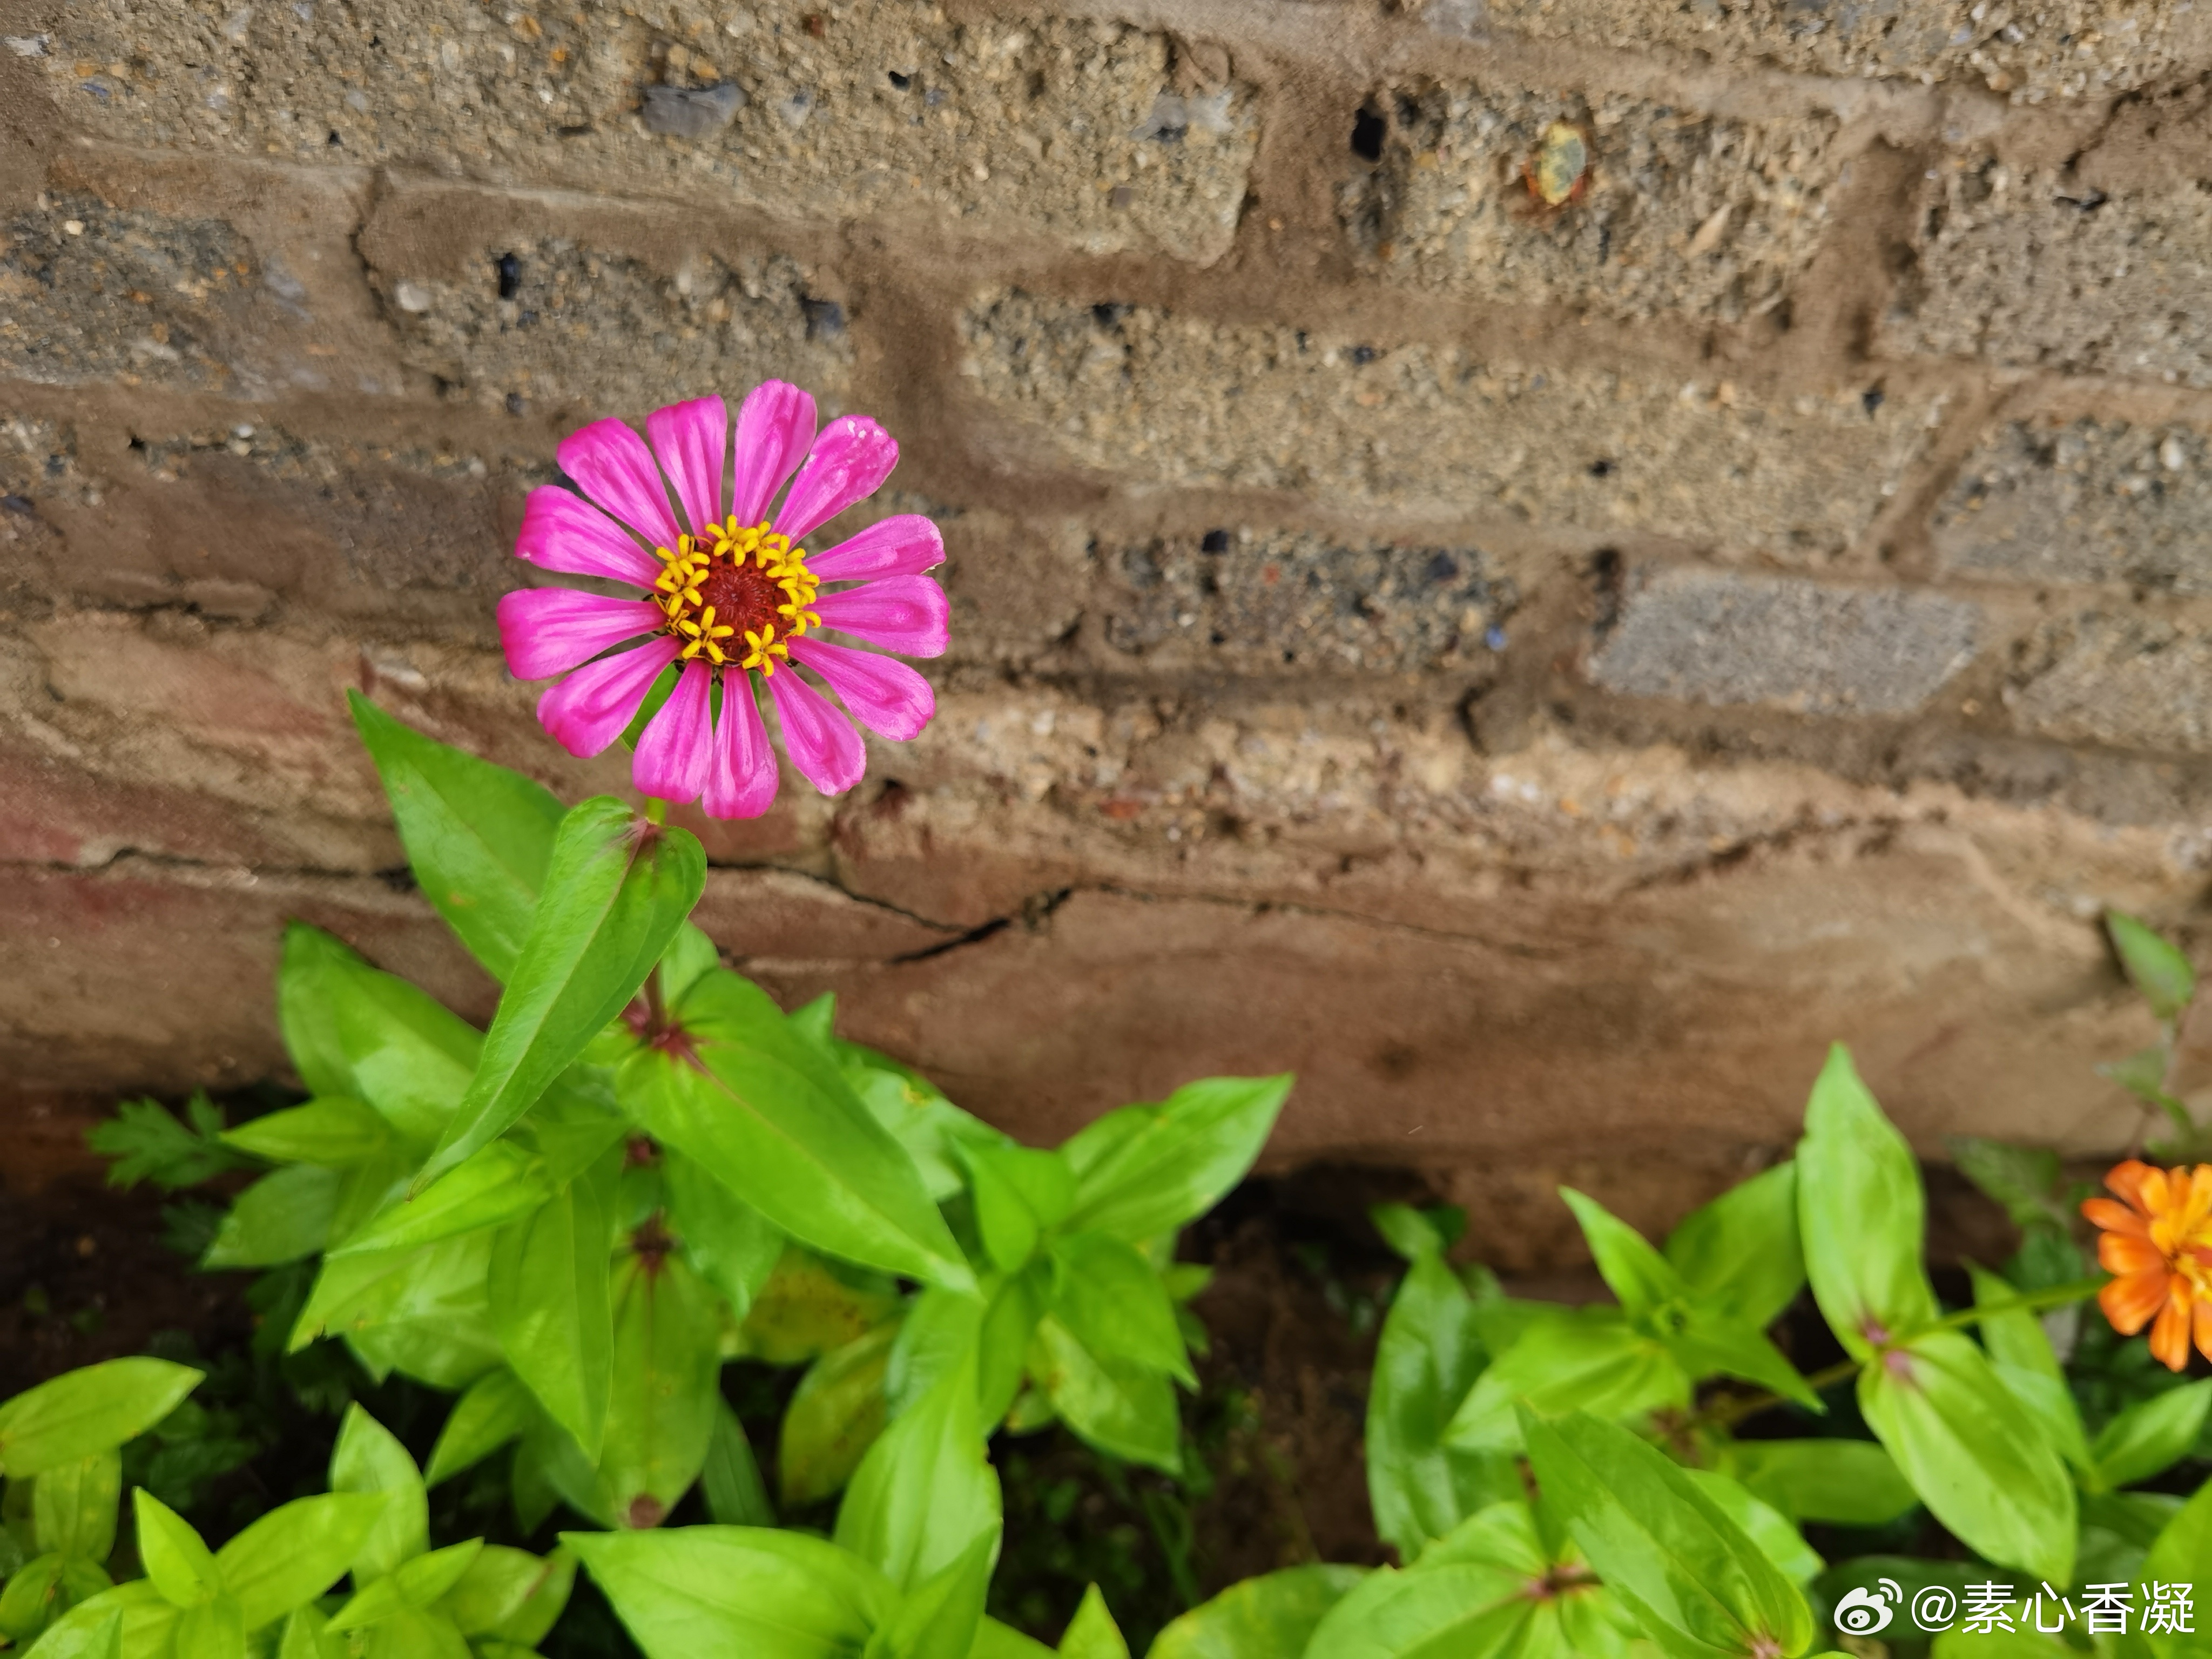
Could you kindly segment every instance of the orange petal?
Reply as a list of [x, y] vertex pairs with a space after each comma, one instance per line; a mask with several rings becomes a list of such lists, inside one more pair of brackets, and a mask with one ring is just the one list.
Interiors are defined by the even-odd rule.
[[2209, 1359], [2212, 1359], [2212, 1299], [2200, 1298], [2195, 1304], [2193, 1311], [2195, 1340], [2198, 1350]]
[[2124, 1335], [2134, 1335], [2158, 1313], [2167, 1299], [2167, 1275], [2162, 1267], [2153, 1270], [2130, 1273], [2114, 1279], [2099, 1290], [2098, 1299], [2112, 1327]]
[[2179, 1222], [2184, 1235], [2201, 1232], [2212, 1215], [2212, 1164], [2199, 1164], [2189, 1175], [2185, 1186], [2179, 1186], [2176, 1194]]
[[2176, 1373], [2186, 1368], [2191, 1350], [2191, 1316], [2186, 1297], [2186, 1281], [2175, 1275], [2173, 1282], [2182, 1293], [2170, 1298], [2159, 1312], [2148, 1344], [2153, 1356]]
[[2138, 1160], [2130, 1159], [2114, 1166], [2106, 1176], [2106, 1186], [2136, 1209], [2148, 1212], [2151, 1207], [2144, 1202], [2142, 1195], [2146, 1179], [2159, 1173], [2151, 1167]]
[[2147, 1237], [2148, 1226], [2142, 1216], [2114, 1200], [2094, 1196], [2083, 1201], [2080, 1207], [2081, 1214], [2099, 1228], [2136, 1237]]
[[2115, 1232], [2100, 1233], [2098, 1243], [2098, 1257], [2100, 1267], [2117, 1275], [2154, 1271], [2162, 1274], [2166, 1266], [2165, 1255], [2148, 1239]]

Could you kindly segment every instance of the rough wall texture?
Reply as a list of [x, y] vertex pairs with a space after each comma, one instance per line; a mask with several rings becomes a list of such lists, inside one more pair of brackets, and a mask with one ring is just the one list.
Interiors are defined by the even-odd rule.
[[[537, 732], [491, 627], [520, 500], [578, 422], [777, 374], [884, 420], [906, 445], [891, 501], [944, 522], [957, 623], [934, 726], [837, 801], [792, 787], [758, 823], [710, 827], [709, 927], [732, 961], [790, 997], [838, 990], [848, 1030], [915, 1058], [978, 1110], [1037, 1137], [1204, 1070], [1298, 1070], [1275, 1158], [1417, 1161], [1474, 1201], [1492, 1249], [1537, 1260], [1558, 1238], [1549, 1183], [1574, 1178], [1652, 1223], [1785, 1146], [1823, 1042], [1843, 1036], [1923, 1148], [1960, 1129], [2110, 1148], [2135, 1122], [2090, 1066], [2146, 1036], [2094, 925], [2105, 903], [2203, 929], [2212, 817], [2212, 9], [2171, 0], [1805, 5], [1771, 0], [0, 0], [0, 1073], [17, 1126], [59, 1103], [277, 1073], [269, 978], [283, 918], [316, 919], [481, 1017], [490, 993], [405, 885], [386, 811], [342, 711], [344, 688], [571, 793], [620, 785], [618, 763], [572, 764]], [[1524, 174], [1565, 123], [1591, 157], [1583, 188], [1547, 207]]]

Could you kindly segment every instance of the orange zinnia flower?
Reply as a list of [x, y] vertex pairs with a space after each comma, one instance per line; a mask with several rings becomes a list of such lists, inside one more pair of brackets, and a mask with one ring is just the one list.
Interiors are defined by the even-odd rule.
[[2192, 1333], [2198, 1349], [2212, 1359], [2212, 1164], [2162, 1170], [2130, 1158], [2110, 1170], [2105, 1184], [2125, 1203], [2097, 1197], [2083, 1201], [2081, 1213], [2101, 1229], [2098, 1262], [2115, 1277], [2099, 1291], [2099, 1301], [2113, 1328], [2130, 1336], [2154, 1320], [2148, 1344], [2152, 1355], [2176, 1372], [2187, 1365]]

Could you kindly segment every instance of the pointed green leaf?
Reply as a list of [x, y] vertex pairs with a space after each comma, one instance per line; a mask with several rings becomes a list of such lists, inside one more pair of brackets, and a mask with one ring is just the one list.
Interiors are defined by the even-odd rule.
[[358, 692], [348, 693], [356, 726], [380, 772], [416, 880], [426, 898], [495, 978], [507, 979], [527, 933], [536, 897], [545, 878], [562, 811], [551, 792], [519, 775], [423, 737], [383, 712]]
[[1059, 1153], [1003, 1144], [963, 1143], [960, 1151], [968, 1168], [977, 1228], [989, 1257], [1003, 1272], [1018, 1272], [1035, 1251], [1042, 1229], [1056, 1225], [1068, 1214], [1075, 1198], [1075, 1180], [1073, 1170]]
[[1668, 1346], [1677, 1361], [1693, 1379], [1719, 1374], [1750, 1381], [1818, 1414], [1826, 1409], [1806, 1380], [1762, 1332], [1749, 1325], [1692, 1312]]
[[1364, 1569], [1338, 1565], [1310, 1565], [1283, 1570], [1244, 1581], [1168, 1624], [1155, 1639], [1146, 1659], [1302, 1659], [1313, 1632], [1327, 1613], [1367, 1576]]
[[1857, 1388], [1863, 1415], [1937, 1519], [1987, 1559], [2022, 1569], [2056, 1583], [2069, 1583], [2075, 1535], [2075, 1489], [2043, 1426], [2010, 1394], [1979, 1348], [1955, 1332], [1927, 1334], [1863, 1370]]
[[1097, 1584], [1090, 1583], [1064, 1633], [1058, 1650], [1060, 1659], [1130, 1659], [1129, 1649], [1109, 1609]]
[[1974, 1264], [1968, 1264], [1976, 1307], [1984, 1314], [1978, 1322], [1984, 1344], [1992, 1359], [2013, 1364], [2063, 1382], [2064, 1371], [2037, 1315], [2017, 1308], [2020, 1293], [2008, 1280]]
[[1631, 1319], [1647, 1316], [1665, 1304], [1686, 1300], [1687, 1288], [1670, 1264], [1642, 1236], [1595, 1200], [1572, 1188], [1562, 1187], [1559, 1193], [1574, 1214], [1601, 1275]]
[[1837, 1044], [1812, 1092], [1797, 1164], [1800, 1223], [1808, 1275], [1822, 1314], [1850, 1355], [1863, 1359], [1885, 1343], [1935, 1321], [1940, 1310], [1923, 1264], [1924, 1200], [1918, 1166], [1911, 1149], [1858, 1078], [1847, 1050]]
[[1662, 1343], [1633, 1329], [1617, 1310], [1600, 1307], [1577, 1310], [1547, 1309], [1482, 1372], [1446, 1429], [1445, 1443], [1467, 1449], [1508, 1452], [1519, 1449], [1516, 1402], [1525, 1402], [1541, 1414], [1580, 1410], [1609, 1419], [1636, 1416], [1665, 1406], [1683, 1406], [1690, 1400], [1691, 1380]]
[[656, 1527], [697, 1479], [705, 1463], [720, 1395], [720, 1322], [710, 1290], [672, 1254], [654, 1261], [633, 1255], [616, 1273], [611, 1394], [599, 1467], [599, 1489], [603, 1509], [629, 1528]]
[[773, 1527], [776, 1520], [758, 1464], [740, 1421], [726, 1401], [719, 1401], [702, 1483], [708, 1513], [715, 1522], [726, 1525]]
[[250, 1186], [234, 1200], [200, 1264], [210, 1270], [280, 1266], [322, 1252], [329, 1243], [343, 1177], [340, 1170], [301, 1163], [274, 1171]]
[[[2195, 1586], [2202, 1581], [2206, 1563], [2212, 1560], [2212, 1480], [2207, 1480], [2170, 1520], [2148, 1550], [2140, 1574], [2144, 1583]], [[2190, 1635], [2163, 1632], [2144, 1637], [2158, 1659], [2201, 1659], [2205, 1650], [2203, 1625], [2197, 1624]], [[2198, 1619], [2204, 1613], [2201, 1600], [2191, 1598]]]
[[1037, 1324], [1030, 1351], [1029, 1372], [1070, 1429], [1095, 1449], [1174, 1474], [1181, 1473], [1180, 1420], [1171, 1383], [1164, 1375], [1137, 1366], [1116, 1356], [1094, 1352], [1058, 1318], [1048, 1315]]
[[1667, 1240], [1664, 1251], [1700, 1308], [1762, 1329], [1780, 1316], [1805, 1285], [1805, 1268], [1799, 1232], [1796, 1164], [1785, 1161], [1740, 1184], [1686, 1216]]
[[611, 1280], [612, 1226], [601, 1181], [588, 1173], [572, 1181], [528, 1215], [501, 1230], [493, 1246], [488, 1288], [492, 1319], [509, 1367], [552, 1419], [574, 1437], [588, 1457], [599, 1455], [612, 1376], [613, 1323]]
[[830, 1659], [859, 1654], [896, 1605], [896, 1592], [874, 1567], [827, 1541], [793, 1533], [742, 1528], [696, 1527], [671, 1531], [563, 1534], [562, 1541], [578, 1555], [648, 1659], [697, 1659], [716, 1654], [757, 1656], [759, 1659]]
[[[124, 1609], [116, 1598], [123, 1592], [151, 1593], [152, 1586], [146, 1581], [138, 1581], [80, 1604], [55, 1625], [50, 1626], [29, 1651], [40, 1659], [127, 1659], [123, 1640]], [[153, 1617], [159, 1621], [163, 1645], [178, 1612], [154, 1594], [149, 1604], [161, 1610]], [[161, 1650], [143, 1638], [130, 1657]]]
[[2105, 918], [2106, 927], [2127, 975], [2159, 1019], [2172, 1021], [2187, 1006], [2195, 994], [2195, 974], [2186, 954], [2140, 921], [2118, 910], [2107, 910]]
[[481, 1231], [414, 1249], [327, 1258], [289, 1340], [295, 1351], [325, 1333], [342, 1336], [379, 1378], [395, 1367], [434, 1386], [459, 1390], [501, 1362], [485, 1292], [494, 1237]]
[[314, 1601], [345, 1573], [390, 1500], [385, 1493], [331, 1493], [295, 1500], [263, 1516], [225, 1545], [215, 1558], [226, 1590], [238, 1601], [246, 1632], [251, 1634]]
[[203, 1372], [155, 1358], [127, 1358], [109, 1361], [64, 1374], [0, 1403], [0, 1472], [19, 1480], [124, 1444], [165, 1418], [202, 1381]]
[[972, 1360], [947, 1372], [878, 1438], [860, 1463], [838, 1511], [835, 1541], [875, 1565], [900, 1588], [912, 1590], [957, 1561], [980, 1534], [996, 1538], [1002, 1516], [999, 1480], [985, 1455], [982, 1427], [978, 1419], [975, 1377]]
[[766, 995], [738, 975], [717, 969], [701, 977], [677, 1012], [696, 1061], [656, 1050], [640, 1050], [623, 1066], [621, 1091], [650, 1133], [689, 1157], [783, 1231], [823, 1251], [856, 1262], [957, 1289], [973, 1289], [974, 1277], [906, 1153], [857, 1101], [835, 1063], [793, 1034]]
[[1524, 1437], [1546, 1507], [1557, 1515], [1607, 1587], [1631, 1611], [1649, 1637], [1671, 1655], [1746, 1654], [1765, 1650], [1788, 1656], [1802, 1652], [1814, 1636], [1813, 1619], [1803, 1597], [1747, 1534], [1708, 1498], [1682, 1469], [1630, 1431], [1580, 1413], [1547, 1423], [1523, 1407], [1521, 1414]]
[[178, 1620], [173, 1638], [174, 1659], [247, 1659], [246, 1640], [241, 1610], [234, 1597], [220, 1593], [210, 1600], [185, 1609]]
[[662, 1170], [667, 1187], [669, 1226], [677, 1235], [692, 1267], [729, 1302], [734, 1317], [742, 1321], [781, 1257], [786, 1236], [759, 1211], [740, 1199], [695, 1161], [672, 1149], [663, 1152]]
[[1160, 1104], [1129, 1106], [1104, 1115], [1066, 1142], [1060, 1151], [1077, 1176], [1077, 1200], [1065, 1224], [1067, 1231], [1098, 1231], [1138, 1243], [1176, 1229], [1212, 1208], [1251, 1168], [1283, 1107], [1294, 1079], [1284, 1074], [1266, 1079], [1213, 1078], [1187, 1084]]
[[433, 1487], [468, 1468], [524, 1434], [538, 1408], [529, 1390], [510, 1369], [502, 1368], [490, 1371], [469, 1387], [456, 1403], [434, 1446], [424, 1474], [426, 1486]]
[[398, 1438], [356, 1403], [348, 1408], [332, 1456], [329, 1481], [332, 1492], [380, 1493], [386, 1500], [352, 1555], [349, 1567], [357, 1588], [394, 1573], [403, 1563], [422, 1554], [428, 1547], [427, 1493], [413, 1460]]
[[1194, 1390], [1198, 1386], [1170, 1302], [1155, 1269], [1133, 1246], [1103, 1232], [1062, 1234], [1049, 1244], [1050, 1285], [1048, 1301], [1053, 1313], [1089, 1352], [1168, 1374]]
[[2203, 1379], [2166, 1390], [2139, 1402], [2113, 1418], [2099, 1434], [2091, 1450], [2099, 1486], [2109, 1490], [2152, 1479], [2192, 1452], [2204, 1430], [2209, 1409], [2212, 1411], [2212, 1379]]
[[1781, 1510], [1764, 1501], [1737, 1481], [1717, 1472], [1691, 1468], [1684, 1471], [1695, 1488], [1741, 1529], [1792, 1583], [1803, 1587], [1824, 1570], [1826, 1564]]
[[141, 1488], [134, 1491], [138, 1553], [146, 1572], [165, 1599], [179, 1608], [194, 1608], [211, 1601], [222, 1589], [222, 1576], [214, 1557], [195, 1530], [173, 1510]]
[[91, 1562], [105, 1561], [114, 1547], [122, 1477], [120, 1452], [112, 1449], [45, 1471], [37, 1477], [33, 1492], [35, 1535], [40, 1552], [52, 1552]]
[[304, 1163], [335, 1168], [351, 1166], [375, 1155], [391, 1144], [392, 1130], [386, 1120], [366, 1103], [344, 1097], [329, 1097], [256, 1118], [223, 1133], [222, 1140], [256, 1156], [280, 1163]]
[[2070, 1227], [2074, 1218], [2071, 1207], [2064, 1202], [2062, 1164], [2057, 1154], [2049, 1148], [2021, 1146], [1985, 1138], [1963, 1135], [1947, 1138], [1946, 1145], [1960, 1170], [1981, 1193], [2004, 1206], [2014, 1224], [2025, 1230], [2040, 1226]]
[[509, 1141], [483, 1146], [422, 1188], [391, 1205], [328, 1252], [333, 1257], [376, 1251], [408, 1249], [483, 1229], [503, 1226], [531, 1215], [552, 1195], [541, 1162]]
[[1878, 1443], [1839, 1439], [1739, 1441], [1729, 1446], [1728, 1468], [1751, 1492], [1792, 1519], [1867, 1528], [1883, 1526], [1915, 1507], [1919, 1500], [1887, 1450]]
[[878, 1632], [876, 1641], [882, 1650], [904, 1659], [969, 1659], [980, 1631], [998, 1539], [994, 1531], [976, 1536], [963, 1553], [937, 1574], [908, 1590], [887, 1625]]
[[474, 1540], [410, 1558], [390, 1574], [372, 1581], [331, 1615], [327, 1627], [333, 1633], [361, 1629], [398, 1617], [406, 1612], [428, 1610], [458, 1584], [481, 1554], [483, 1540]]
[[527, 1648], [542, 1639], [556, 1622], [573, 1588], [576, 1563], [573, 1553], [563, 1548], [545, 1558], [507, 1547], [485, 1545], [444, 1598], [441, 1609], [465, 1637], [492, 1637]]
[[704, 890], [705, 853], [689, 831], [652, 825], [613, 797], [598, 797], [577, 805], [562, 819], [532, 923], [516, 959], [466, 1095], [417, 1181], [416, 1188], [460, 1162], [514, 1124], [635, 995]]

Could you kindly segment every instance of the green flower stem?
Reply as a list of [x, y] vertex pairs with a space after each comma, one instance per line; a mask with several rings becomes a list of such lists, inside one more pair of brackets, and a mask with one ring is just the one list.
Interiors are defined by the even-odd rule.
[[[1883, 1345], [1875, 1356], [1930, 1334], [1959, 1329], [1990, 1317], [2018, 1312], [2039, 1313], [2078, 1302], [2095, 1294], [2108, 1280], [2101, 1276], [2027, 1293], [2001, 1304], [1963, 1309]], [[1784, 1396], [1765, 1392], [1724, 1401], [1705, 1414], [1706, 1422], [1725, 1429], [1786, 1401]], [[1816, 1394], [1856, 1376], [1868, 1361], [1848, 1358], [1807, 1376], [1807, 1385]]]
[[648, 796], [646, 800], [644, 814], [648, 822], [655, 825], [665, 825], [669, 803], [659, 798]]

